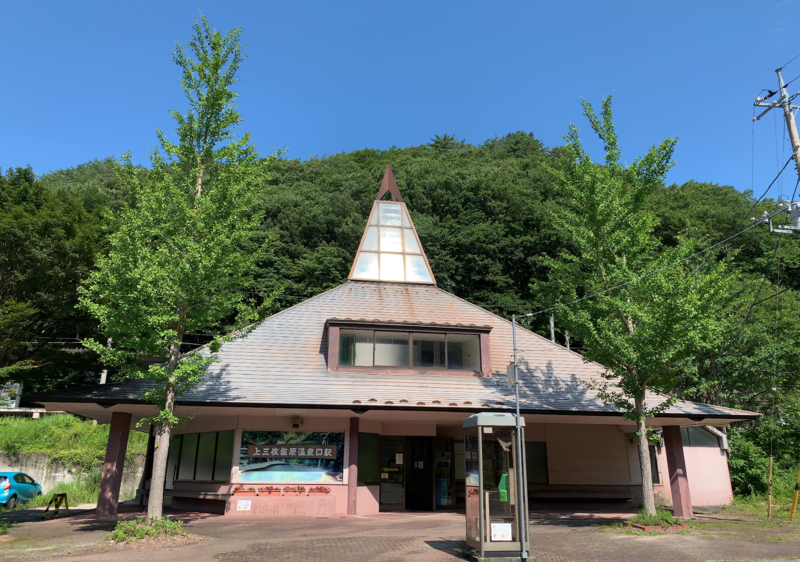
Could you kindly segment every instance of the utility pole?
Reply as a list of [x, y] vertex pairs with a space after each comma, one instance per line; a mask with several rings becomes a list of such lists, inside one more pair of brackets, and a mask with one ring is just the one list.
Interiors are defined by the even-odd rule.
[[[800, 105], [792, 105], [792, 101], [799, 96], [800, 92], [792, 96], [789, 95], [782, 74], [783, 68], [778, 68], [776, 72], [778, 79], [779, 87], [777, 91], [768, 90], [768, 94], [764, 97], [757, 97], [754, 105], [760, 107], [767, 107], [764, 111], [752, 120], [757, 121], [773, 109], [782, 108], [784, 115], [792, 149], [792, 157], [794, 161], [797, 175], [800, 182], [800, 141], [794, 115], [791, 111], [800, 109]], [[781, 234], [791, 234], [800, 235], [800, 201], [787, 201], [782, 211], [786, 211], [790, 216], [789, 224], [781, 227], [774, 227], [771, 221], [772, 215], [767, 216], [766, 211], [761, 221], [768, 220], [770, 232]], [[780, 97], [774, 102], [766, 102], [777, 93]]]
[[[526, 512], [526, 499], [524, 494], [527, 487], [524, 485], [526, 476], [523, 471], [522, 454], [522, 448], [525, 444], [522, 440], [520, 417], [519, 384], [519, 380], [517, 368], [516, 316], [512, 313], [512, 334], [513, 356], [513, 383], [515, 391], [515, 400], [516, 448], [517, 452], [515, 461], [517, 477], [518, 505], [518, 509], [520, 540], [521, 547], [520, 558], [525, 561], [528, 557], [528, 550], [526, 545], [527, 525], [528, 515]], [[532, 316], [528, 314], [524, 316]]]
[[555, 316], [551, 315], [550, 316], [550, 332], [551, 338], [550, 338], [552, 342], [555, 342], [554, 318], [554, 317]]
[[[752, 120], [757, 121], [773, 109], [780, 107], [783, 109], [785, 119], [792, 148], [792, 152], [798, 178], [800, 180], [800, 139], [792, 110], [800, 109], [800, 106], [791, 104], [791, 101], [798, 96], [800, 92], [790, 97], [787, 91], [782, 74], [783, 68], [778, 68], [775, 72], [777, 73], [779, 85], [779, 91], [768, 90], [768, 95], [763, 98], [757, 97], [754, 105], [768, 108]], [[770, 103], [765, 102], [777, 93], [779, 93], [779, 99]]]
[[[753, 105], [767, 108], [752, 120], [757, 121], [773, 109], [782, 107], [792, 149], [792, 157], [794, 161], [797, 175], [800, 183], [800, 139], [792, 110], [800, 109], [800, 107], [791, 103], [800, 93], [800, 92], [790, 97], [782, 75], [783, 67], [776, 69], [779, 86], [778, 91], [768, 90], [768, 94], [764, 98], [758, 97]], [[771, 213], [765, 211], [763, 216], [758, 222], [768, 221], [770, 233], [800, 235], [800, 201], [794, 201], [790, 200], [781, 205], [778, 211]], [[768, 518], [772, 520], [773, 460], [772, 452], [770, 451], [768, 477]], [[789, 223], [777, 228], [773, 226], [772, 217], [784, 211], [790, 215]], [[793, 518], [796, 503], [797, 491], [795, 491], [792, 513]], [[778, 100], [771, 102], [766, 102], [776, 94], [780, 94]], [[774, 395], [776, 388], [772, 387], [774, 410]], [[797, 477], [800, 483], [800, 470]]]

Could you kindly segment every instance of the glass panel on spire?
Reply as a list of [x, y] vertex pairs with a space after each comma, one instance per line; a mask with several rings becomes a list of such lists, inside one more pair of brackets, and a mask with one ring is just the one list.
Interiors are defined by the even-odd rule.
[[384, 184], [394, 185], [390, 190], [393, 201], [375, 201], [349, 278], [359, 280], [436, 284], [406, 206], [398, 192], [390, 169], [387, 168]]

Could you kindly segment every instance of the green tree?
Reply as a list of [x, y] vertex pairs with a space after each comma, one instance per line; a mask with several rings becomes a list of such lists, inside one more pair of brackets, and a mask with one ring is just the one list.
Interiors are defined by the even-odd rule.
[[53, 192], [67, 193], [81, 201], [85, 207], [91, 209], [97, 206], [101, 206], [118, 211], [130, 202], [130, 196], [119, 182], [119, 163], [112, 157], [107, 157], [101, 160], [93, 160], [71, 168], [52, 171], [41, 176], [39, 180], [47, 189]]
[[80, 200], [60, 190], [50, 191], [37, 181], [31, 168], [13, 168], [0, 175], [0, 382], [12, 381], [23, 382], [26, 392], [47, 390], [72, 384], [88, 384], [91, 380], [91, 372], [98, 370], [97, 357], [87, 351], [80, 352], [78, 338], [96, 334], [96, 324], [90, 316], [76, 309], [78, 299], [76, 289], [92, 267], [96, 254], [101, 251], [110, 222], [101, 209], [87, 210]]
[[242, 58], [239, 28], [224, 34], [211, 30], [205, 16], [193, 24], [193, 38], [188, 44], [189, 56], [179, 43], [173, 58], [182, 71], [181, 85], [191, 107], [185, 115], [173, 111], [179, 144], [172, 144], [160, 131], [158, 135], [165, 157], [156, 150], [151, 156], [153, 170], [146, 175], [132, 165], [127, 155], [122, 163], [121, 183], [132, 198], [132, 205], [122, 213], [120, 229], [110, 237], [110, 254], [101, 259], [82, 290], [82, 304], [99, 320], [104, 334], [114, 342], [109, 348], [105, 341], [89, 340], [84, 344], [101, 354], [108, 364], [133, 369], [134, 359], [163, 358], [137, 375], [155, 380], [155, 387], [144, 396], [158, 407], [158, 415], [145, 421], [156, 425], [156, 445], [148, 517], [161, 518], [163, 490], [171, 429], [180, 420], [175, 411], [175, 401], [202, 381], [211, 358], [195, 351], [184, 352], [185, 337], [197, 331], [218, 333], [209, 347], [213, 354], [230, 331], [225, 322], [235, 315], [235, 327], [250, 324], [258, 318], [258, 306], [242, 292], [252, 284], [252, 269], [258, 254], [251, 237], [261, 218], [252, 212], [256, 193], [264, 184], [271, 159], [261, 160], [247, 133], [238, 139], [234, 128], [242, 120], [233, 103], [237, 95], [232, 90]]
[[[717, 347], [726, 325], [718, 307], [725, 302], [726, 284], [721, 262], [692, 260], [674, 267], [669, 265], [691, 256], [696, 246], [681, 239], [675, 247], [663, 247], [653, 234], [658, 219], [643, 208], [647, 197], [663, 185], [664, 176], [672, 164], [672, 155], [676, 141], [669, 138], [627, 167], [621, 164], [609, 97], [604, 99], [600, 117], [588, 102], [583, 102], [584, 114], [606, 148], [604, 164], [594, 163], [581, 145], [577, 129], [571, 125], [566, 144], [572, 157], [557, 171], [564, 197], [554, 219], [572, 251], [541, 259], [549, 269], [549, 280], [538, 285], [553, 295], [554, 302], [567, 302], [599, 292], [603, 293], [557, 311], [559, 322], [582, 343], [584, 359], [606, 366], [602, 383], [592, 385], [601, 400], [615, 407], [636, 423], [644, 505], [648, 514], [655, 514], [646, 420], [669, 407], [675, 398], [656, 404], [646, 401], [647, 390], [670, 391], [681, 364], [698, 354]], [[636, 278], [635, 283], [620, 285]]]
[[465, 140], [458, 141], [454, 135], [446, 134], [441, 136], [435, 135], [427, 145], [431, 150], [437, 153], [443, 153], [456, 150], [462, 150], [471, 147]]

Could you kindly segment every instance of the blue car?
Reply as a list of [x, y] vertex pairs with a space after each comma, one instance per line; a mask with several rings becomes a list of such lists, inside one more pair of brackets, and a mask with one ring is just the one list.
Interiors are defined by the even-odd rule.
[[0, 472], [0, 502], [6, 509], [12, 509], [20, 502], [26, 502], [43, 493], [39, 483], [26, 474], [21, 472]]

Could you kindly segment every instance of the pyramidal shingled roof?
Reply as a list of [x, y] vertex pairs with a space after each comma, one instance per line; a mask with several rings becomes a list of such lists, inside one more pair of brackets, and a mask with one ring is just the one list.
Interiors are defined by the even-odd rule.
[[[348, 279], [363, 281], [416, 283], [421, 284], [437, 284], [405, 203], [402, 197], [390, 167], [387, 167], [378, 194], [374, 203], [351, 270]], [[381, 201], [388, 192], [391, 196], [391, 201]]]

